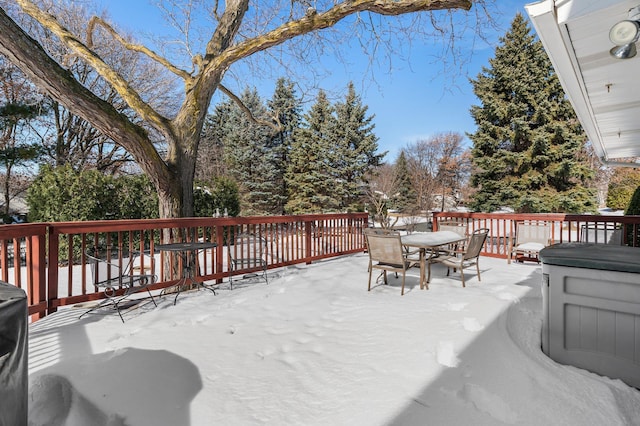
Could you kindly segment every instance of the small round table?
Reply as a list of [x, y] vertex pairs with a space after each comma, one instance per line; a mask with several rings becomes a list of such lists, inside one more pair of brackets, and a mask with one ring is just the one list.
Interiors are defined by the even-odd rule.
[[[195, 284], [198, 288], [201, 287], [210, 290], [215, 294], [215, 289], [211, 286], [207, 286], [202, 282], [198, 282], [195, 278], [197, 271], [194, 269], [196, 264], [196, 257], [199, 251], [217, 247], [217, 243], [209, 242], [179, 242], [175, 243], [161, 244], [155, 246], [157, 250], [177, 253], [182, 258], [183, 264], [183, 273], [181, 278], [175, 286], [177, 290], [174, 302], [174, 306], [183, 287], [187, 288]], [[189, 262], [190, 253], [194, 262]], [[164, 290], [161, 295], [166, 294]]]

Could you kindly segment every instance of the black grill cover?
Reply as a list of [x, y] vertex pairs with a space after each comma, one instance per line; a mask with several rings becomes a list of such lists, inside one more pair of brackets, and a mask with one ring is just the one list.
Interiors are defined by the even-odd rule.
[[0, 281], [0, 426], [19, 426], [27, 424], [28, 385], [28, 349], [27, 338], [28, 334], [27, 311], [27, 299], [24, 291], [10, 284]]

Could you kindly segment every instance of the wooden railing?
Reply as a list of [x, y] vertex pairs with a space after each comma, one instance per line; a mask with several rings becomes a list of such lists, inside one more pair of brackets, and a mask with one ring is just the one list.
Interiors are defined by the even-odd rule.
[[[92, 281], [86, 255], [101, 248], [109, 248], [122, 257], [115, 262], [122, 262], [123, 253], [137, 253], [135, 268], [145, 274], [155, 274], [158, 278], [152, 289], [171, 287], [180, 279], [183, 272], [181, 257], [158, 251], [155, 246], [162, 242], [205, 241], [218, 243], [216, 247], [201, 252], [197, 258], [198, 281], [210, 281], [221, 283], [229, 274], [226, 256], [226, 245], [235, 235], [248, 232], [258, 234], [268, 240], [268, 269], [302, 263], [310, 263], [316, 260], [365, 251], [365, 244], [362, 229], [367, 226], [369, 216], [365, 213], [347, 214], [222, 218], [200, 218], [100, 221], [12, 225], [0, 226], [0, 272], [2, 280], [22, 288], [28, 294], [29, 314], [34, 320], [56, 311], [60, 307], [103, 298], [104, 294], [97, 291]], [[248, 271], [233, 271], [241, 275]]]
[[[35, 320], [55, 311], [60, 307], [103, 298], [92, 282], [85, 255], [101, 247], [117, 248], [116, 253], [139, 253], [135, 266], [141, 273], [157, 275], [158, 281], [151, 287], [157, 290], [172, 286], [180, 279], [183, 270], [180, 257], [156, 250], [155, 246], [160, 243], [198, 240], [218, 243], [215, 248], [206, 250], [197, 257], [198, 280], [220, 284], [229, 274], [226, 246], [238, 233], [249, 232], [258, 234], [268, 240], [268, 268], [274, 268], [364, 251], [366, 246], [362, 231], [368, 224], [367, 213], [346, 214], [232, 218], [201, 218], [105, 221], [10, 225], [0, 226], [0, 279], [24, 289], [28, 296], [29, 314]], [[446, 220], [464, 223], [469, 232], [479, 228], [489, 228], [490, 233], [481, 255], [506, 258], [510, 240], [515, 234], [515, 222], [520, 221], [541, 221], [551, 224], [551, 238], [553, 242], [584, 241], [589, 229], [612, 229], [622, 233], [623, 244], [640, 247], [640, 216], [611, 216], [548, 214], [496, 214], [443, 212], [434, 214], [433, 230], [437, 230], [439, 222]], [[243, 274], [249, 271], [237, 271], [233, 273]]]
[[612, 230], [622, 235], [621, 244], [636, 247], [640, 247], [640, 216], [545, 214], [485, 213], [469, 213], [443, 212], [434, 214], [433, 230], [438, 230], [438, 222], [449, 221], [465, 224], [469, 233], [476, 229], [483, 228], [489, 228], [489, 236], [481, 254], [485, 256], [506, 258], [510, 241], [515, 235], [516, 222], [522, 221], [529, 222], [544, 222], [551, 226], [551, 243], [576, 242], [603, 242], [596, 239], [610, 238]]

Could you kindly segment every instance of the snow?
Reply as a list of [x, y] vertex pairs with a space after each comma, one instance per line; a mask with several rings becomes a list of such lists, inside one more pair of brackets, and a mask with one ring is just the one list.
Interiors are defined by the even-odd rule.
[[508, 265], [505, 259], [481, 258], [481, 283], [470, 270], [466, 288], [462, 288], [459, 273], [446, 277], [444, 267], [435, 264], [429, 290], [419, 290], [417, 269], [410, 270], [405, 296], [400, 296], [400, 280], [390, 276], [389, 286], [379, 285], [367, 292], [367, 258], [364, 253], [305, 265], [297, 265], [270, 271], [269, 285], [259, 281], [234, 282], [233, 291], [224, 282], [217, 292], [194, 291], [181, 294], [175, 306], [172, 297], [159, 298], [157, 309], [150, 302], [126, 313], [124, 324], [116, 314], [77, 316], [84, 311], [77, 308], [62, 310], [30, 326], [30, 425], [264, 425], [512, 425], [640, 425], [640, 392], [619, 381], [553, 362], [540, 350], [541, 310], [541, 267], [533, 263]]

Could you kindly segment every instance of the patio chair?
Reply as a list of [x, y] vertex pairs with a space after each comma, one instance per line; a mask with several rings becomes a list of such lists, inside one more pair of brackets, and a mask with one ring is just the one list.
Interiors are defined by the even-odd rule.
[[156, 280], [156, 275], [135, 272], [133, 264], [139, 255], [137, 252], [123, 252], [121, 256], [116, 248], [105, 252], [105, 257], [96, 257], [102, 253], [98, 250], [93, 254], [85, 253], [86, 261], [90, 267], [92, 282], [96, 288], [103, 291], [106, 298], [97, 305], [80, 315], [80, 318], [87, 314], [102, 308], [110, 306], [115, 309], [123, 323], [124, 319], [122, 312], [123, 306], [129, 306], [130, 296], [145, 289], [148, 293], [149, 297], [157, 308], [157, 304], [149, 288]]
[[441, 255], [430, 259], [428, 263], [429, 273], [430, 274], [431, 263], [437, 262], [447, 266], [447, 277], [450, 273], [450, 269], [454, 269], [454, 273], [459, 268], [463, 287], [466, 287], [464, 273], [464, 269], [476, 265], [478, 281], [481, 281], [479, 265], [479, 259], [480, 253], [489, 233], [489, 229], [485, 228], [481, 228], [474, 231], [469, 238], [465, 249], [452, 252], [446, 255]]
[[516, 230], [516, 235], [515, 240], [511, 238], [509, 242], [508, 259], [509, 265], [514, 258], [517, 261], [531, 260], [539, 262], [538, 252], [545, 247], [550, 245], [550, 226], [546, 223], [524, 222], [515, 222]]
[[597, 223], [595, 224], [585, 224], [581, 225], [581, 233], [580, 240], [581, 242], [592, 243], [618, 245], [622, 245], [623, 241], [623, 231], [622, 226], [614, 223]]
[[260, 276], [268, 285], [267, 268], [268, 264], [267, 259], [267, 240], [263, 237], [250, 233], [241, 233], [234, 240], [233, 245], [228, 247], [228, 262], [230, 275], [229, 276], [230, 289], [233, 288], [234, 275], [240, 275], [234, 272], [241, 271], [246, 271], [242, 278]]
[[[438, 223], [437, 231], [448, 231], [458, 233], [461, 237], [468, 238], [468, 232], [467, 225], [461, 222], [451, 221], [443, 221]], [[464, 246], [465, 242], [462, 242], [454, 244], [445, 247], [441, 250], [439, 250], [439, 253], [444, 254], [454, 251], [459, 251], [464, 250]]]
[[367, 241], [367, 247], [369, 258], [368, 273], [369, 271], [368, 290], [371, 291], [371, 284], [373, 269], [377, 269], [382, 271], [380, 276], [384, 278], [384, 284], [388, 284], [387, 277], [387, 272], [389, 271], [402, 274], [402, 280], [401, 295], [404, 295], [404, 290], [407, 270], [414, 265], [419, 265], [420, 261], [405, 250], [399, 232], [387, 232], [381, 233], [371, 229], [367, 228], [363, 230]]
[[[388, 228], [366, 228], [365, 233], [365, 237], [367, 232], [378, 235], [400, 235], [399, 231]], [[404, 245], [405, 256], [410, 257], [415, 260], [419, 254], [419, 250], [412, 250], [408, 247]], [[399, 273], [395, 272], [396, 279]]]
[[467, 225], [462, 222], [448, 221], [441, 221], [443, 222], [438, 222], [438, 226], [437, 231], [450, 231], [455, 232], [464, 237], [468, 236], [467, 235]]

